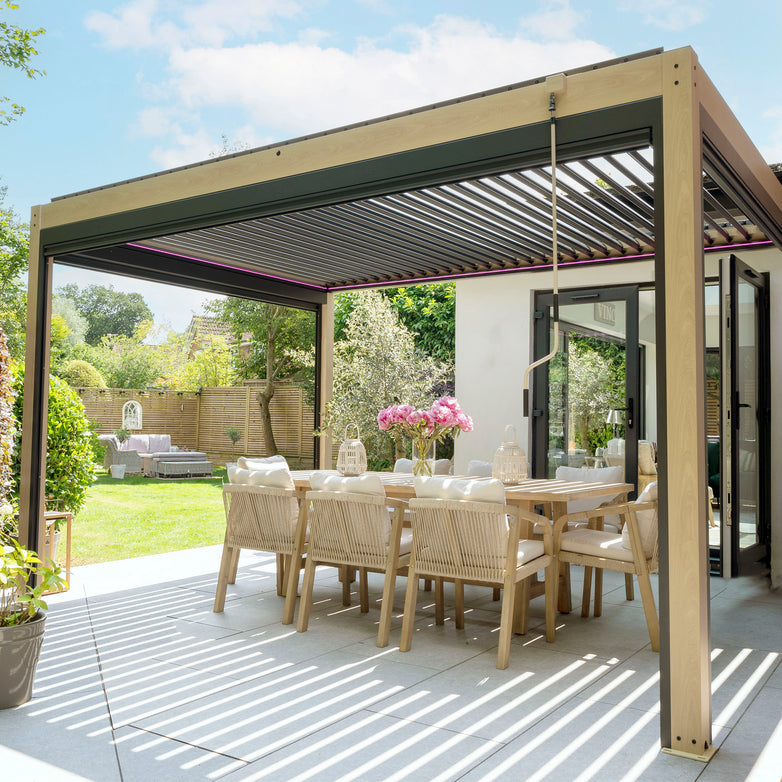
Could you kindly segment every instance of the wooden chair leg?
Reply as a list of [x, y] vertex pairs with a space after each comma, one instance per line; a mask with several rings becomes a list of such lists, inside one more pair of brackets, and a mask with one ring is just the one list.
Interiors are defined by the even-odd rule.
[[411, 574], [408, 577], [405, 600], [403, 622], [400, 643], [400, 651], [404, 652], [409, 651], [411, 644], [413, 627], [415, 619], [416, 604], [419, 584], [419, 579]]
[[592, 579], [592, 574], [593, 568], [588, 566], [584, 566], [584, 578], [582, 598], [581, 617], [589, 617], [589, 608], [591, 599]]
[[568, 562], [559, 562], [559, 573], [561, 580], [559, 588], [558, 607], [559, 613], [570, 613], [572, 606], [570, 574], [570, 566]]
[[493, 601], [499, 601], [500, 599], [500, 588], [495, 587], [494, 589], [493, 587], [493, 594], [492, 592]]
[[361, 613], [368, 613], [369, 609], [368, 586], [368, 580], [366, 567], [359, 570], [360, 596], [360, 609]]
[[343, 566], [339, 568], [340, 578], [342, 585], [342, 590], [343, 606], [349, 607], [351, 604], [351, 579], [349, 571], [347, 567]]
[[311, 607], [315, 572], [315, 565], [313, 560], [308, 557], [306, 563], [299, 609], [297, 625], [297, 632], [303, 632], [307, 630]]
[[595, 588], [594, 603], [594, 616], [599, 618], [602, 614], [602, 596], [603, 592], [602, 588], [603, 584], [603, 568], [595, 568], [594, 581]]
[[229, 576], [228, 583], [235, 585], [238, 569], [240, 550], [238, 547], [231, 550], [233, 551]]
[[432, 590], [432, 579], [424, 579], [424, 591], [428, 592]]
[[226, 544], [224, 544], [219, 571], [216, 593], [213, 611], [218, 613], [224, 610], [227, 589], [233, 556], [233, 549]]
[[509, 659], [510, 647], [516, 590], [509, 576], [505, 580], [503, 590], [497, 664], [497, 669], [504, 669], [508, 667]]
[[298, 595], [299, 577], [302, 566], [302, 558], [300, 552], [294, 552], [288, 567], [287, 573], [285, 593], [285, 602], [283, 614], [282, 624], [287, 625], [291, 624], [294, 617], [296, 600]]
[[457, 629], [464, 629], [464, 583], [460, 580], [456, 580], [454, 585], [455, 601], [455, 625]]
[[285, 576], [287, 571], [285, 567], [286, 557], [280, 553], [276, 553], [277, 585], [277, 592], [278, 596], [284, 596], [285, 592]]
[[626, 600], [630, 601], [634, 601], [634, 592], [633, 577], [631, 573], [626, 573], [625, 576]]
[[440, 578], [435, 578], [435, 605], [436, 625], [444, 625], [444, 595], [443, 580]]
[[388, 645], [390, 632], [390, 627], [393, 611], [394, 596], [396, 581], [396, 570], [391, 568], [386, 573], [381, 607], [380, 618], [377, 641], [377, 646], [382, 648]]
[[528, 627], [530, 592], [530, 584], [532, 576], [515, 583], [516, 594], [514, 604], [513, 632], [520, 634], [526, 634]]
[[559, 582], [559, 570], [557, 561], [553, 560], [547, 567], [545, 573], [545, 578], [546, 582], [545, 593], [546, 638], [547, 642], [554, 642], [555, 636]]
[[645, 572], [638, 574], [639, 590], [641, 594], [648, 630], [653, 651], [659, 652], [659, 622], [650, 581], [649, 574]]

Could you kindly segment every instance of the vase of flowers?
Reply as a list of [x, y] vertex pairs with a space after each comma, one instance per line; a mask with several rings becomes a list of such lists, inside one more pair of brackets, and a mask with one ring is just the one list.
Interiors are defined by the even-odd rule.
[[450, 435], [456, 437], [462, 432], [472, 431], [473, 426], [472, 419], [462, 411], [456, 399], [452, 397], [441, 397], [428, 409], [417, 409], [410, 405], [392, 405], [380, 411], [377, 418], [379, 427], [382, 431], [400, 432], [411, 438], [413, 447], [413, 472], [417, 475], [431, 475], [433, 471], [432, 462], [427, 458], [432, 445]]

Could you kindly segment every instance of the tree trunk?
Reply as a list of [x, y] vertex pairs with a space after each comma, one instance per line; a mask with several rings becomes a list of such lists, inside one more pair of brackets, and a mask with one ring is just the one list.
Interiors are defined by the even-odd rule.
[[258, 400], [260, 411], [261, 424], [267, 455], [269, 456], [278, 454], [278, 450], [273, 431], [270, 410], [270, 403], [274, 393], [274, 385], [273, 381], [267, 381], [264, 391], [258, 391]]

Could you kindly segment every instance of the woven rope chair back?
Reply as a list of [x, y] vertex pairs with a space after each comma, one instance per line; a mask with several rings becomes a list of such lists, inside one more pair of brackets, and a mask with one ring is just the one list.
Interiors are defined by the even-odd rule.
[[293, 549], [295, 532], [298, 515], [298, 504], [293, 490], [238, 484], [227, 484], [222, 487], [227, 526], [226, 540], [228, 545], [241, 548], [289, 554]]
[[305, 495], [309, 506], [309, 554], [314, 560], [340, 564], [373, 567], [384, 569], [386, 565], [391, 524], [385, 496], [377, 496], [347, 492], [311, 491]]
[[502, 504], [436, 499], [411, 499], [409, 504], [412, 512], [413, 548], [416, 573], [490, 582], [499, 582], [503, 581], [506, 564], [509, 529], [506, 514], [506, 506]]

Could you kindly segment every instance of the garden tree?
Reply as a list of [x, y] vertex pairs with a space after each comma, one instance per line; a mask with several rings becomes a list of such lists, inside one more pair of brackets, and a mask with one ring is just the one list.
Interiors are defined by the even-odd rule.
[[236, 380], [236, 373], [234, 365], [234, 354], [228, 345], [224, 337], [216, 335], [204, 338], [203, 347], [179, 367], [169, 379], [169, 385], [183, 390], [194, 391], [201, 387], [233, 386]]
[[334, 393], [328, 406], [324, 429], [330, 428], [338, 442], [348, 423], [357, 423], [369, 457], [376, 460], [402, 455], [407, 444], [394, 441], [388, 433], [378, 430], [377, 413], [392, 403], [405, 403], [415, 406], [429, 406], [453, 370], [451, 363], [439, 361], [417, 348], [412, 334], [400, 320], [389, 299], [378, 291], [363, 291], [352, 294], [352, 310], [346, 321], [342, 339], [334, 343]]
[[[60, 502], [64, 509], [75, 513], [83, 506], [88, 488], [95, 479], [93, 442], [94, 438], [82, 403], [77, 394], [60, 378], [50, 376], [49, 389], [46, 469], [45, 486], [46, 495]], [[16, 395], [13, 411], [16, 424], [15, 447], [12, 464], [15, 498], [18, 503], [21, 451], [21, 426], [24, 398], [24, 371], [20, 368], [16, 370], [13, 388]]]
[[82, 290], [76, 285], [72, 283], [61, 287], [56, 293], [61, 296], [71, 299], [79, 313], [86, 319], [88, 325], [84, 339], [90, 345], [98, 345], [102, 338], [107, 335], [131, 337], [144, 320], [152, 321], [153, 314], [140, 294], [117, 291], [111, 286], [90, 285]]
[[50, 335], [50, 368], [53, 374], [59, 375], [60, 366], [69, 358], [72, 348], [72, 346], [69, 338], [71, 334], [70, 330], [64, 318], [57, 314], [52, 314], [51, 318]]
[[[384, 289], [382, 293], [390, 302], [401, 321], [414, 336], [417, 347], [435, 358], [452, 363], [455, 359], [455, 284], [450, 282]], [[357, 292], [346, 292], [336, 297], [335, 306], [335, 341], [344, 338], [347, 321], [358, 299]]]
[[270, 404], [275, 392], [275, 385], [278, 380], [288, 378], [296, 380], [302, 384], [312, 386], [312, 368], [305, 365], [300, 359], [301, 351], [309, 349], [315, 342], [315, 318], [313, 313], [280, 305], [237, 298], [229, 298], [212, 302], [207, 307], [208, 311], [229, 324], [237, 344], [241, 345], [236, 367], [239, 379], [258, 379], [267, 381], [257, 395], [264, 440], [268, 454], [276, 455], [278, 450], [272, 426]]
[[0, 327], [5, 332], [8, 349], [13, 360], [19, 361], [23, 359], [25, 346], [24, 342], [26, 310], [26, 285], [25, 274], [28, 266], [29, 248], [29, 234], [27, 226], [19, 221], [12, 210], [1, 208], [6, 188], [0, 188]]
[[606, 419], [610, 409], [624, 406], [624, 349], [622, 345], [584, 337], [571, 336], [568, 343], [568, 403], [581, 446], [593, 450], [596, 445], [603, 445], [606, 438]]
[[67, 326], [69, 332], [67, 338], [68, 343], [73, 347], [85, 341], [85, 337], [88, 326], [87, 320], [79, 313], [73, 301], [65, 297], [55, 295], [52, 298], [52, 314], [60, 316], [64, 321]]
[[88, 387], [97, 388], [106, 388], [106, 383], [100, 372], [89, 362], [80, 359], [76, 359], [66, 362], [60, 369], [59, 376], [68, 383], [71, 387], [80, 388]]
[[[22, 71], [26, 76], [33, 79], [45, 73], [30, 66], [31, 59], [39, 53], [35, 48], [35, 39], [46, 31], [42, 28], [34, 30], [24, 28], [4, 21], [0, 21], [0, 65], [5, 67]], [[9, 97], [0, 95], [0, 125], [7, 125], [19, 117], [24, 112], [25, 108], [12, 102]], [[14, 10], [18, 9], [18, 5], [10, 0], [1, 0], [0, 8]]]

